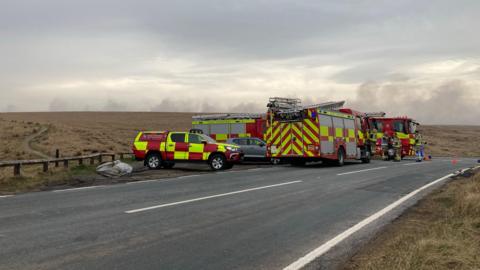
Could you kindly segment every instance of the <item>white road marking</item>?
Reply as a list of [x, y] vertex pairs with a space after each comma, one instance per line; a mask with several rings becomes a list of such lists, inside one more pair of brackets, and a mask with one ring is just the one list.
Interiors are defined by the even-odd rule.
[[187, 175], [183, 176], [175, 177], [178, 179], [190, 178], [199, 176], [201, 175]]
[[379, 167], [367, 169], [355, 171], [348, 172], [342, 173], [337, 174], [338, 176], [351, 174], [363, 172], [367, 171], [378, 170], [388, 168], [384, 166], [381, 167]]
[[323, 255], [336, 245], [344, 240], [367, 225], [381, 217], [417, 194], [423, 190], [427, 189], [429, 187], [447, 179], [454, 174], [450, 174], [443, 177], [433, 181], [413, 191], [379, 211], [356, 224], [345, 231], [326, 242], [303, 257], [294, 262], [288, 266], [283, 269], [286, 270], [296, 270], [301, 269], [317, 258]]
[[215, 198], [227, 196], [242, 193], [253, 191], [270, 188], [288, 185], [302, 182], [304, 181], [298, 180], [294, 181], [277, 184], [247, 189], [220, 194], [209, 196], [198, 198], [170, 203], [153, 206], [144, 208], [126, 211], [124, 212], [128, 214], [129, 214], [146, 211], [161, 208], [178, 205], [199, 201]]
[[426, 162], [422, 162], [424, 161], [420, 162], [409, 163], [401, 164], [405, 166], [417, 165], [422, 164], [426, 164]]
[[128, 185], [133, 184], [145, 183], [152, 182], [157, 182], [162, 180], [164, 179], [154, 179], [150, 180], [143, 180], [139, 181], [129, 182], [125, 183]]
[[15, 195], [0, 195], [0, 198], [5, 198], [12, 197]]
[[62, 192], [75, 191], [79, 190], [92, 189], [102, 187], [104, 187], [104, 185], [99, 185], [97, 186], [92, 186], [76, 188], [68, 189], [55, 190], [52, 192]]

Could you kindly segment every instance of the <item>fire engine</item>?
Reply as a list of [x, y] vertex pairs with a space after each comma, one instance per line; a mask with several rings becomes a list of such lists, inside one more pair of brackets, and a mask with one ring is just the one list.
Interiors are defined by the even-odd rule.
[[376, 150], [377, 154], [381, 154], [382, 148], [381, 144], [384, 137], [389, 138], [398, 138], [401, 142], [401, 157], [410, 156], [415, 156], [416, 133], [417, 127], [419, 123], [412, 119], [405, 116], [401, 117], [391, 117], [387, 118], [383, 117], [369, 117], [368, 120], [371, 131], [378, 131], [376, 132], [371, 132], [372, 139], [377, 141], [376, 146]]
[[205, 134], [220, 142], [224, 142], [228, 139], [231, 138], [254, 137], [264, 139], [264, 134], [266, 123], [266, 114], [242, 113], [234, 113], [230, 114], [222, 114], [206, 115], [192, 116], [192, 123], [193, 129], [200, 130]]
[[359, 159], [366, 163], [370, 162], [370, 152], [364, 139], [360, 141], [360, 134], [365, 134], [360, 117], [357, 118], [357, 112], [349, 111], [342, 112], [337, 110], [343, 106], [344, 102], [331, 102], [301, 107], [299, 99], [274, 97], [269, 100], [268, 106], [266, 139], [267, 143], [267, 152], [270, 156], [295, 165], [302, 165], [310, 161], [319, 161], [334, 162], [340, 166], [344, 164], [345, 159]]

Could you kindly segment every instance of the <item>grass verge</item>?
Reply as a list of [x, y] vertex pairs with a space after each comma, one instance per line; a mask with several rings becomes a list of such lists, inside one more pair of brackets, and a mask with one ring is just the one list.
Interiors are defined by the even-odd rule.
[[95, 169], [97, 165], [78, 165], [69, 169], [59, 168], [54, 168], [45, 173], [38, 172], [38, 168], [29, 167], [24, 169], [21, 176], [9, 177], [0, 179], [0, 194], [8, 194], [21, 192], [47, 190], [54, 187], [63, 186], [71, 186], [91, 184], [92, 180], [95, 175]]
[[345, 265], [344, 269], [430, 269], [434, 270], [451, 269], [480, 269], [480, 175], [477, 169], [477, 174], [468, 178], [460, 178], [450, 182], [439, 190], [426, 197], [390, 225], [370, 242]]

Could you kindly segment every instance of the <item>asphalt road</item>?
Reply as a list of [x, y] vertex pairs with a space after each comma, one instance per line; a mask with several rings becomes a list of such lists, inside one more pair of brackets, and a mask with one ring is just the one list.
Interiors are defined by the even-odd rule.
[[416, 163], [412, 161], [392, 162], [374, 161], [370, 164], [353, 163], [342, 167], [331, 167], [316, 165], [299, 168], [285, 166], [201, 175], [89, 188], [32, 193], [0, 198], [0, 269], [227, 269], [282, 269], [317, 247], [408, 193], [432, 181], [456, 170], [475, 165], [476, 161], [472, 159], [462, 159], [455, 165], [446, 159], [438, 159], [430, 162]]

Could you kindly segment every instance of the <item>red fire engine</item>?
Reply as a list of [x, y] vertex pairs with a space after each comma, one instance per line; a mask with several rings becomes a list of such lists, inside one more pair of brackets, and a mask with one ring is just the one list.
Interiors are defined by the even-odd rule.
[[254, 137], [264, 139], [264, 134], [266, 126], [266, 114], [240, 113], [234, 113], [230, 114], [220, 114], [208, 115], [192, 116], [192, 125], [194, 129], [201, 130], [203, 134], [205, 134], [220, 142], [223, 142], [230, 138], [249, 137]]
[[362, 120], [359, 112], [343, 112], [337, 111], [345, 102], [331, 102], [308, 106], [300, 106], [300, 101], [296, 99], [282, 98], [270, 98], [269, 106], [266, 137], [267, 145], [267, 152], [270, 157], [279, 159], [297, 165], [302, 165], [309, 161], [334, 161], [339, 165], [343, 165], [346, 159], [360, 159], [367, 164], [370, 160], [370, 152], [364, 137], [360, 141], [360, 134], [366, 133], [362, 126]]
[[401, 142], [401, 157], [410, 156], [415, 156], [416, 133], [417, 127], [419, 123], [412, 119], [405, 116], [403, 117], [392, 117], [388, 118], [382, 117], [372, 117], [368, 118], [372, 139], [377, 141], [377, 154], [380, 154], [382, 150], [381, 144], [382, 142], [381, 140], [385, 138], [398, 138]]

